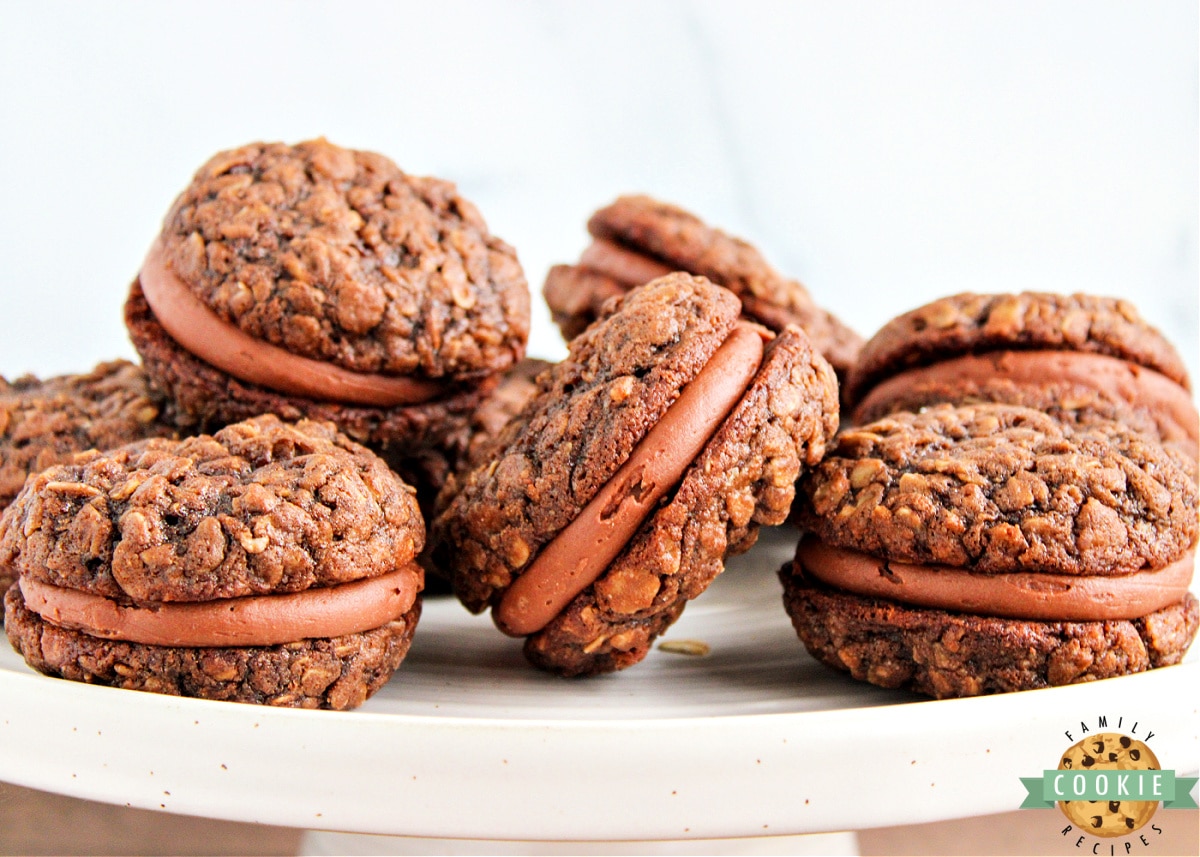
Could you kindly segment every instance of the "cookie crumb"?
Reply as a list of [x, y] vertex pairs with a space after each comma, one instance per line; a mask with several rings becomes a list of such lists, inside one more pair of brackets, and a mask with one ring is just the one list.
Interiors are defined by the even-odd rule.
[[666, 653], [700, 657], [710, 655], [711, 647], [703, 641], [685, 639], [664, 641], [659, 644], [658, 648]]

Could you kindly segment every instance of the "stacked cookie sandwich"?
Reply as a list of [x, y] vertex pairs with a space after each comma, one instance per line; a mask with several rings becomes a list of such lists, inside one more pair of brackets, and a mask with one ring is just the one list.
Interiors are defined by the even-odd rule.
[[[32, 666], [51, 675], [130, 688], [242, 702], [341, 709], [356, 706], [383, 684], [403, 659], [420, 613], [423, 572], [415, 562], [426, 537], [414, 490], [383, 462], [423, 481], [417, 486], [429, 502], [450, 473], [529, 384], [520, 365], [529, 329], [528, 290], [514, 250], [489, 233], [477, 210], [446, 181], [409, 176], [380, 154], [344, 149], [321, 139], [294, 145], [257, 143], [220, 153], [202, 167], [171, 208], [127, 297], [124, 319], [144, 365], [103, 364], [88, 376], [0, 384], [0, 501], [9, 506], [0, 520], [0, 585], [5, 584], [8, 639]], [[487, 397], [512, 372], [501, 402]]]

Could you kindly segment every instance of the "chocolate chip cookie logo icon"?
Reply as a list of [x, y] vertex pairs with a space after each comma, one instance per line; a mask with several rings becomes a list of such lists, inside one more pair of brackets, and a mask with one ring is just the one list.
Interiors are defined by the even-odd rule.
[[[1102, 731], [1087, 735], [1061, 753], [1056, 769], [1046, 769], [1040, 777], [1020, 778], [1028, 793], [1020, 808], [1049, 808], [1057, 806], [1070, 822], [1064, 833], [1074, 832], [1102, 838], [1130, 836], [1148, 825], [1161, 805], [1163, 809], [1196, 808], [1197, 804], [1191, 795], [1198, 777], [1177, 777], [1174, 770], [1165, 770], [1147, 743], [1155, 733], [1149, 731], [1144, 740], [1121, 732]], [[1098, 725], [1107, 726], [1106, 718], [1101, 717]], [[1082, 732], [1089, 733], [1086, 723], [1081, 723]]]

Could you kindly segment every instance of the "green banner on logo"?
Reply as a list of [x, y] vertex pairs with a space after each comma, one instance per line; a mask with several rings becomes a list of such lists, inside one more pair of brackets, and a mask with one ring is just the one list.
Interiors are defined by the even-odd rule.
[[1162, 802], [1163, 808], [1198, 808], [1190, 793], [1200, 777], [1176, 777], [1174, 770], [1045, 770], [1040, 778], [1020, 778], [1028, 794], [1020, 808], [1051, 808], [1059, 801], [1149, 801]]

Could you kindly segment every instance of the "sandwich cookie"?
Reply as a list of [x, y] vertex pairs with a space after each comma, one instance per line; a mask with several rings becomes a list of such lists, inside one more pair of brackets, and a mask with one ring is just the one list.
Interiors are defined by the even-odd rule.
[[790, 327], [777, 336], [739, 319], [741, 307], [734, 294], [701, 278], [677, 272], [655, 280], [608, 305], [608, 314], [571, 342], [569, 357], [538, 377], [536, 396], [501, 431], [478, 466], [462, 475], [432, 529], [434, 562], [451, 574], [455, 593], [474, 613], [490, 608], [500, 630], [526, 639], [524, 653], [537, 666], [566, 676], [622, 669], [643, 659], [654, 640], [721, 571], [726, 556], [750, 548], [761, 524], [780, 524], [789, 512], [799, 471], [820, 459], [839, 419], [834, 372], [798, 328]]
[[423, 512], [430, 520], [437, 507], [436, 499], [443, 491], [456, 489], [447, 487], [457, 473], [482, 462], [488, 446], [510, 418], [515, 416], [534, 395], [537, 389], [535, 378], [551, 365], [548, 361], [526, 357], [505, 372], [494, 388], [480, 403], [464, 426], [437, 448], [425, 447], [414, 451], [401, 448], [385, 450], [384, 458], [404, 480], [418, 489], [418, 498]]
[[[43, 380], [27, 375], [10, 382], [0, 376], [0, 511], [12, 502], [29, 475], [69, 460], [77, 453], [91, 449], [107, 449], [153, 437], [174, 437], [177, 431], [164, 398], [152, 388], [141, 368], [123, 360], [100, 363], [88, 373], [55, 377]], [[0, 596], [14, 580], [13, 575], [0, 565]]]
[[840, 433], [828, 457], [801, 482], [800, 520], [806, 531], [793, 564], [781, 570], [785, 605], [802, 642], [816, 658], [861, 680], [942, 698], [1032, 689], [1123, 675], [1179, 662], [1194, 637], [1200, 620], [1200, 606], [1190, 591], [1198, 525], [1195, 463], [1185, 455], [1116, 423], [1068, 424], [1026, 407], [982, 403], [974, 406], [933, 406], [918, 414], [904, 412]]
[[424, 542], [424, 526], [412, 492], [377, 456], [320, 422], [286, 423], [268, 415], [183, 441], [151, 440], [105, 453], [90, 452], [32, 477], [0, 519], [0, 563], [19, 574], [4, 600], [8, 640], [30, 665], [48, 675], [124, 688], [210, 699], [296, 707], [345, 709], [359, 705], [388, 679], [407, 652], [420, 612], [421, 570], [414, 561]]
[[132, 288], [126, 307], [127, 327], [150, 375], [177, 405], [182, 419], [203, 430], [265, 413], [330, 420], [354, 440], [376, 446], [435, 447], [462, 428], [498, 376], [522, 357], [528, 332], [529, 295], [514, 249], [490, 234], [477, 211], [449, 182], [407, 175], [381, 154], [343, 149], [320, 139], [294, 145], [256, 143], [217, 155], [203, 166], [172, 206]]
[[1069, 421], [1118, 420], [1196, 455], [1200, 424], [1183, 361], [1171, 344], [1126, 301], [1078, 294], [1023, 293], [988, 295], [962, 294], [942, 299], [902, 315], [887, 324], [864, 346], [860, 359], [847, 380], [845, 397], [855, 423], [869, 422], [897, 410], [914, 410], [936, 403], [1003, 402], [1037, 408]]
[[831, 314], [817, 306], [804, 285], [779, 273], [748, 243], [709, 226], [687, 211], [642, 195], [621, 197], [593, 214], [587, 226], [593, 240], [576, 265], [557, 265], [550, 269], [543, 291], [554, 319], [567, 339], [572, 339], [600, 315], [606, 300], [672, 271], [683, 271], [704, 277], [734, 292], [741, 299], [744, 316], [778, 333], [791, 323], [800, 326], [841, 376], [852, 366], [863, 340]]

